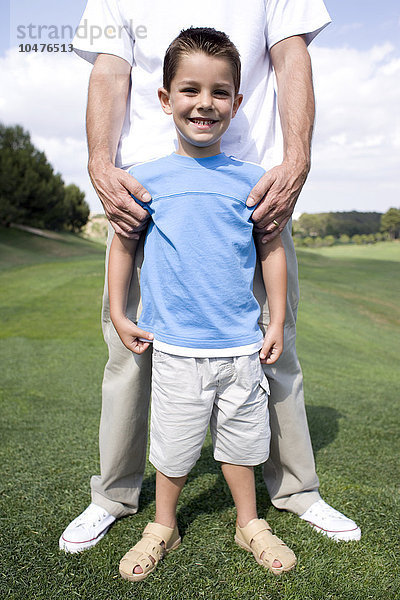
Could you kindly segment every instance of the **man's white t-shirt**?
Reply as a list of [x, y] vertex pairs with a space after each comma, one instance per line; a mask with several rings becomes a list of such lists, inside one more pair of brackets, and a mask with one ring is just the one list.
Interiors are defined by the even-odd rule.
[[304, 34], [308, 44], [331, 20], [322, 0], [203, 0], [200, 4], [185, 0], [89, 0], [73, 42], [76, 54], [93, 63], [99, 53], [111, 54], [123, 58], [132, 66], [130, 95], [116, 161], [117, 166], [126, 167], [171, 153], [176, 149], [176, 135], [172, 117], [165, 115], [160, 106], [156, 90], [162, 85], [162, 66], [166, 49], [181, 30], [190, 27], [212, 27], [226, 32], [239, 51], [242, 64], [241, 92], [245, 98], [222, 141], [221, 150], [240, 159], [255, 162], [267, 169], [276, 161], [275, 141], [276, 101], [269, 50], [276, 43], [291, 36]]

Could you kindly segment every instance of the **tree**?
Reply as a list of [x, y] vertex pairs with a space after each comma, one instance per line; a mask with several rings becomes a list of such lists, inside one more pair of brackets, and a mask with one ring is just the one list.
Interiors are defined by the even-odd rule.
[[87, 222], [89, 217], [90, 211], [88, 204], [85, 201], [85, 193], [80, 190], [76, 185], [72, 184], [65, 186], [64, 192], [65, 190], [64, 202], [67, 213], [67, 224], [70, 229], [75, 232], [80, 231]]
[[304, 236], [321, 237], [332, 235], [337, 239], [343, 234], [350, 237], [356, 234], [369, 234], [379, 232], [381, 221], [381, 213], [373, 212], [365, 212], [351, 211], [349, 212], [337, 212], [309, 214], [305, 213], [301, 215], [296, 223], [296, 234], [300, 234]]
[[400, 209], [390, 208], [381, 218], [381, 231], [388, 232], [392, 240], [393, 239], [397, 239], [400, 234]]
[[326, 235], [324, 239], [324, 244], [328, 246], [333, 246], [335, 243], [335, 237], [332, 235]]
[[[51, 229], [61, 229], [65, 227], [79, 228], [79, 218], [75, 212], [81, 213], [80, 220], [84, 219], [84, 204], [88, 208], [81, 193], [79, 201], [76, 192], [72, 193], [75, 200], [71, 199], [71, 193], [67, 192], [60, 174], [55, 174], [44, 153], [35, 148], [31, 141], [29, 133], [19, 126], [9, 127], [0, 124], [0, 224], [8, 226], [13, 222]], [[76, 205], [76, 211], [71, 210], [71, 203]]]
[[341, 234], [339, 238], [339, 242], [342, 244], [349, 244], [350, 242], [350, 237], [346, 234]]
[[303, 213], [299, 218], [297, 222], [297, 231], [301, 232], [305, 236], [309, 236], [314, 237], [321, 236], [321, 237], [325, 235], [326, 223], [326, 214], [322, 213], [317, 214], [313, 214]]

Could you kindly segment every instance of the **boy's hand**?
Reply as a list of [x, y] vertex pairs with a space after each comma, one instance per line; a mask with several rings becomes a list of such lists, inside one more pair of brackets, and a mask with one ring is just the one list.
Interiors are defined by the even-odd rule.
[[[137, 354], [142, 354], [149, 347], [150, 343], [153, 339], [153, 334], [152, 334], [137, 327], [131, 320], [126, 317], [113, 321], [116, 330], [121, 340], [127, 349]], [[139, 338], [149, 339], [148, 343]]]
[[262, 348], [260, 351], [260, 359], [261, 363], [266, 364], [272, 364], [276, 362], [282, 353], [283, 349], [283, 325], [275, 325], [270, 323], [267, 329], [266, 335], [265, 335]]

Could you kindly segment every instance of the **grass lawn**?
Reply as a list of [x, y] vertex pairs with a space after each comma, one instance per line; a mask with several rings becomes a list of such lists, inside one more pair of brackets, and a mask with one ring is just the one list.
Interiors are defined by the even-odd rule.
[[154, 470], [149, 464], [143, 486], [140, 511], [136, 516], [119, 521], [93, 550], [79, 555], [66, 555], [58, 551], [58, 538], [66, 524], [89, 504], [89, 475], [99, 472], [97, 438], [100, 409], [100, 384], [107, 353], [101, 337], [100, 316], [104, 248], [68, 234], [60, 240], [47, 240], [20, 231], [0, 229], [1, 391], [0, 485], [1, 549], [0, 599], [177, 600], [205, 599], [210, 600], [356, 600], [400, 598], [399, 537], [400, 521], [399, 470], [400, 244], [388, 243], [358, 247], [350, 246], [298, 251], [302, 294], [298, 327], [298, 349], [304, 370], [308, 416], [323, 497], [358, 521], [364, 533], [360, 543], [337, 544], [319, 535], [292, 514], [280, 512], [270, 505], [259, 469], [257, 475], [259, 511], [299, 556], [296, 571], [277, 578], [261, 569], [251, 556], [233, 544], [235, 514], [228, 490], [213, 459], [209, 439], [182, 495], [178, 522], [185, 539], [179, 550], [171, 554], [146, 581], [132, 585], [118, 576], [119, 557], [138, 540], [141, 531], [154, 514]]

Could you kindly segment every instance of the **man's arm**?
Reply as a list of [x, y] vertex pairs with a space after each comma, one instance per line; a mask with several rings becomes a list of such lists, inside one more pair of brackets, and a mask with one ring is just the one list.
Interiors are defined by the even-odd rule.
[[307, 177], [310, 167], [310, 152], [315, 110], [311, 63], [304, 36], [293, 36], [275, 44], [270, 51], [271, 59], [277, 80], [278, 106], [283, 135], [284, 150], [283, 163], [269, 170], [260, 180], [250, 193], [248, 204], [253, 206], [263, 199], [253, 213], [253, 219], [258, 229], [262, 229], [264, 233], [263, 242], [270, 241], [282, 231], [292, 214], [298, 197]]
[[130, 84], [130, 76], [131, 68], [128, 62], [117, 56], [105, 54], [100, 54], [97, 58], [92, 71], [89, 83], [87, 111], [86, 120], [89, 157], [88, 170], [93, 185], [104, 207], [105, 212], [116, 232], [127, 237], [138, 238], [138, 234], [133, 232], [143, 227], [149, 214], [131, 198], [130, 193], [143, 201], [149, 201], [150, 195], [146, 189], [130, 175], [123, 170], [115, 167], [115, 159], [125, 115]]
[[260, 359], [262, 363], [269, 364], [275, 363], [281, 354], [283, 350], [284, 327], [286, 308], [287, 280], [286, 258], [284, 248], [280, 236], [276, 236], [270, 243], [266, 244], [262, 243], [263, 234], [255, 233], [255, 239], [258, 255], [261, 261], [262, 273], [264, 284], [267, 294], [270, 320], [260, 353]]
[[148, 347], [149, 343], [139, 339], [144, 338], [150, 341], [153, 339], [153, 335], [137, 327], [126, 315], [126, 310], [127, 300], [132, 274], [137, 243], [137, 239], [127, 239], [126, 237], [115, 234], [112, 241], [110, 251], [108, 267], [108, 282], [110, 306], [110, 316], [116, 330], [121, 340], [127, 348], [137, 354], [143, 353]]

